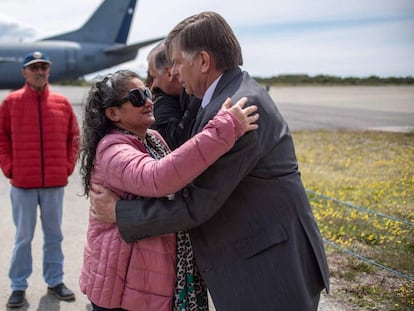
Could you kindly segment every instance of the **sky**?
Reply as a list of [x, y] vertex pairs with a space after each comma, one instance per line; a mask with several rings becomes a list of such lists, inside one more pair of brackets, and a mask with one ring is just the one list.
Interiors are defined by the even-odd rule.
[[[224, 17], [233, 29], [242, 47], [244, 62], [243, 69], [258, 77], [270, 77], [284, 74], [333, 75], [343, 77], [367, 77], [373, 75], [383, 77], [399, 77], [414, 76], [414, 0], [219, 0], [139, 0], [137, 6], [128, 40], [129, 43], [166, 35], [175, 25], [188, 16], [206, 10], [216, 11]], [[2, 41], [29, 41], [77, 29], [87, 20], [102, 0], [0, 0], [0, 47]], [[140, 50], [137, 58], [133, 61], [111, 69], [130, 68], [145, 76], [147, 65], [146, 58], [151, 46]]]

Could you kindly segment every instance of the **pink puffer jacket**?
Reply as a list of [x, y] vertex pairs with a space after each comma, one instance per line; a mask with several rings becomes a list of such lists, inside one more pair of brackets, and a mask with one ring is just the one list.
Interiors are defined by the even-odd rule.
[[[90, 216], [86, 242], [84, 249], [84, 259], [80, 277], [80, 288], [94, 304], [106, 308], [123, 308], [128, 310], [163, 311], [171, 311], [175, 282], [175, 234], [168, 234], [144, 239], [129, 245], [123, 241], [115, 224], [99, 223]], [[220, 111], [214, 119], [210, 121], [203, 131], [170, 154], [160, 160], [154, 160], [147, 152], [143, 144], [135, 136], [123, 134], [117, 131], [104, 137], [99, 143], [96, 155], [92, 182], [101, 184], [115, 192], [124, 199], [132, 199], [134, 195], [150, 197], [161, 197], [178, 191], [200, 174], [222, 155], [230, 150], [236, 140], [242, 133], [241, 125], [230, 112]], [[165, 143], [157, 132], [148, 130], [152, 133]]]

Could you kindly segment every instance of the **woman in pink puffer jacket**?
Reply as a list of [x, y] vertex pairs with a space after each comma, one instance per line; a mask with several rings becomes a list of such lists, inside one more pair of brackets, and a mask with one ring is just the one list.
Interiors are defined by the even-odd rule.
[[[127, 70], [123, 70], [96, 80], [90, 91], [85, 110], [81, 154], [81, 171], [86, 195], [92, 183], [101, 184], [115, 192], [122, 198], [132, 199], [137, 196], [173, 198], [173, 193], [184, 187], [233, 146], [236, 140], [247, 131], [256, 129], [255, 121], [258, 115], [250, 115], [255, 111], [255, 107], [243, 108], [245, 101], [241, 100], [231, 108], [229, 99], [222, 109], [203, 131], [172, 152], [158, 132], [148, 129], [155, 122], [152, 111], [153, 106], [150, 93], [135, 73]], [[174, 292], [177, 284], [188, 281], [187, 288], [196, 288], [194, 310], [208, 310], [206, 292], [193, 261], [191, 245], [186, 239], [187, 235], [182, 233], [176, 237], [174, 233], [144, 239], [132, 244], [123, 241], [115, 224], [100, 223], [90, 216], [79, 286], [92, 302], [93, 310], [122, 310], [169, 311], [173, 309], [173, 297], [184, 299]], [[176, 271], [190, 268], [194, 269], [178, 277]], [[176, 250], [176, 244], [186, 245], [186, 250]], [[186, 267], [176, 267], [177, 263], [186, 265]]]

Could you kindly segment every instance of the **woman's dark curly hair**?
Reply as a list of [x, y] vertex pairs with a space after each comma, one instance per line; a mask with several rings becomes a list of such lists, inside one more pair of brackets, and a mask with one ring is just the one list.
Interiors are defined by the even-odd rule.
[[80, 162], [80, 173], [82, 177], [83, 187], [84, 191], [83, 195], [87, 196], [91, 186], [91, 176], [94, 165], [94, 161], [96, 153], [96, 149], [99, 142], [105, 135], [111, 132], [114, 128], [112, 121], [107, 118], [105, 114], [105, 109], [114, 105], [129, 91], [127, 83], [132, 79], [140, 77], [134, 72], [129, 70], [119, 70], [114, 73], [96, 77], [89, 91], [87, 100], [83, 110], [83, 119], [80, 151], [79, 156]]

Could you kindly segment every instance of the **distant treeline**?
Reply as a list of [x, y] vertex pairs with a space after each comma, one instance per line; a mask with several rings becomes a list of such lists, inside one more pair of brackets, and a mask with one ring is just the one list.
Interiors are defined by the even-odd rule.
[[261, 84], [270, 86], [277, 85], [343, 85], [350, 86], [354, 85], [369, 86], [394, 85], [414, 85], [414, 77], [389, 77], [383, 78], [376, 76], [372, 76], [364, 78], [354, 77], [341, 77], [326, 75], [321, 75], [311, 76], [304, 74], [288, 74], [284, 75], [279, 75], [268, 78], [254, 77]]
[[[304, 74], [286, 74], [284, 75], [279, 75], [268, 78], [254, 77], [260, 84], [268, 86], [287, 85], [285, 86], [322, 85], [339, 85], [350, 86], [354, 85], [369, 86], [396, 85], [414, 85], [414, 77], [389, 77], [383, 78], [376, 76], [372, 76], [364, 78], [352, 77], [341, 77], [326, 75], [321, 75], [311, 76]], [[59, 84], [63, 85], [82, 86], [89, 86], [89, 82], [82, 78], [78, 78], [80, 79], [61, 82]]]

